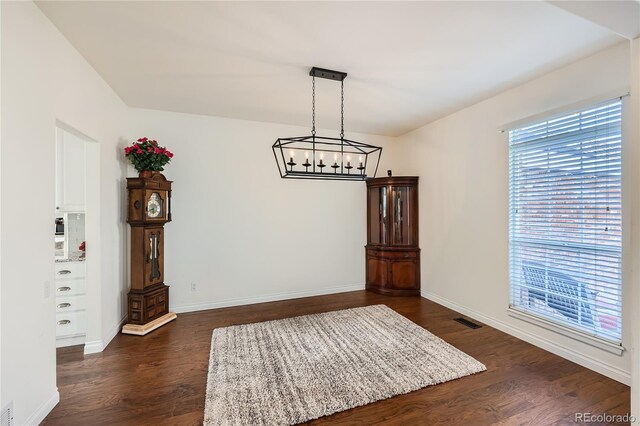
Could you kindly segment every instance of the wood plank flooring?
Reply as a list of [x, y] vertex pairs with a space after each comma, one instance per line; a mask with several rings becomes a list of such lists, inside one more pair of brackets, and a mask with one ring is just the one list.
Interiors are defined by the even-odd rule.
[[626, 414], [630, 409], [630, 389], [624, 385], [487, 326], [474, 330], [451, 320], [461, 315], [421, 297], [393, 298], [362, 291], [346, 293], [220, 309], [178, 315], [178, 319], [144, 337], [119, 334], [102, 353], [84, 356], [80, 346], [58, 349], [58, 385], [61, 401], [44, 421], [45, 425], [195, 425], [202, 424], [211, 334], [214, 328], [376, 304], [385, 304], [486, 365], [486, 372], [456, 380], [339, 413], [310, 422], [314, 425], [337, 424], [362, 425], [386, 424], [421, 425], [460, 425], [525, 424], [540, 425], [573, 424], [575, 412]]

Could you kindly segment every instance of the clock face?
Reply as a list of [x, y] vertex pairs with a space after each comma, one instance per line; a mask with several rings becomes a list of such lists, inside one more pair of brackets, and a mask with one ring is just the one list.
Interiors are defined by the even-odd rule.
[[147, 216], [150, 218], [160, 218], [163, 214], [163, 209], [162, 200], [157, 192], [153, 192], [150, 197], [147, 204]]

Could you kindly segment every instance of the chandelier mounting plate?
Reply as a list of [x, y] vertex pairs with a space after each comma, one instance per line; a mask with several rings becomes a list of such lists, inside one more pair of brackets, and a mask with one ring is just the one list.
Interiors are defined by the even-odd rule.
[[312, 67], [309, 73], [310, 76], [315, 77], [328, 79], [338, 81], [343, 81], [347, 76], [346, 72], [337, 71], [316, 67]]

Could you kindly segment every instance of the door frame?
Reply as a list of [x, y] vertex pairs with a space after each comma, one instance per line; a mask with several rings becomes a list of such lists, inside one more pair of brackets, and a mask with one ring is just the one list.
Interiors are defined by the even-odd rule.
[[60, 120], [56, 120], [55, 126], [78, 137], [85, 142], [85, 239], [87, 248], [86, 269], [86, 303], [87, 325], [84, 348], [84, 354], [101, 352], [104, 348], [102, 332], [101, 249], [100, 227], [101, 219], [100, 160], [100, 146], [99, 142]]

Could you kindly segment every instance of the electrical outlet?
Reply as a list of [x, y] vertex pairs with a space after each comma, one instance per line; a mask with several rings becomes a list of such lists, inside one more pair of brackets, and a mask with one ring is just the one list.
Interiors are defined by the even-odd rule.
[[50, 296], [50, 281], [44, 281], [43, 284], [43, 295], [45, 299], [48, 299]]
[[191, 283], [191, 291], [197, 291], [197, 288], [196, 283]]

